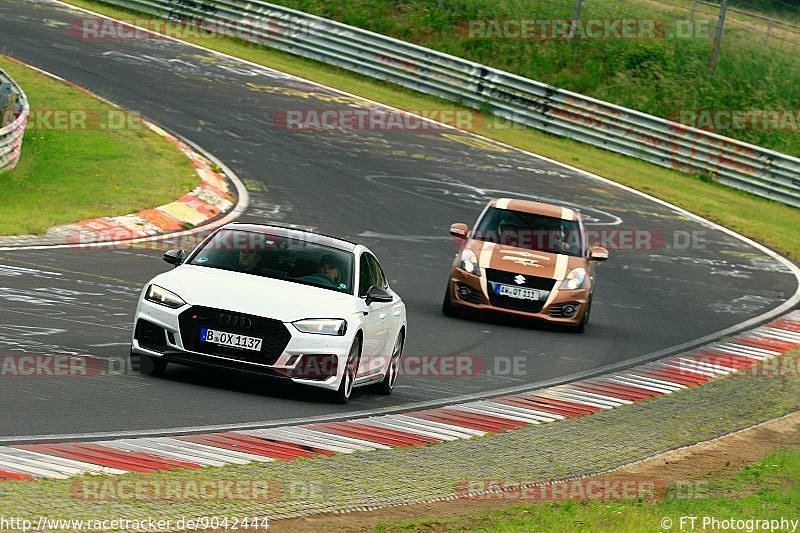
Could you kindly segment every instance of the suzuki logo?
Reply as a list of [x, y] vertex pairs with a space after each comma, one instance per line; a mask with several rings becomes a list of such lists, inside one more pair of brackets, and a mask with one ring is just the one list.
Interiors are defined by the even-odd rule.
[[526, 280], [526, 278], [525, 277], [521, 275], [517, 275], [514, 279], [514, 280], [517, 284], [521, 285], [525, 284]]
[[244, 329], [248, 329], [252, 328], [253, 324], [252, 319], [247, 317], [230, 314], [221, 314], [217, 316], [219, 321], [222, 325], [229, 327]]

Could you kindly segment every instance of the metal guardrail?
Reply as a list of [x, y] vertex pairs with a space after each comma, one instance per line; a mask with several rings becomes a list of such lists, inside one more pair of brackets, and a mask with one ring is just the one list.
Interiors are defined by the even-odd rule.
[[20, 157], [22, 142], [29, 113], [29, 105], [23, 90], [0, 68], [0, 172], [13, 169], [16, 165]]
[[319, 61], [466, 105], [530, 127], [683, 172], [707, 175], [719, 183], [800, 208], [800, 159], [760, 147], [571, 92], [460, 58], [302, 12], [256, 0], [101, 0], [107, 3], [164, 19], [201, 23], [260, 42], [266, 46]]

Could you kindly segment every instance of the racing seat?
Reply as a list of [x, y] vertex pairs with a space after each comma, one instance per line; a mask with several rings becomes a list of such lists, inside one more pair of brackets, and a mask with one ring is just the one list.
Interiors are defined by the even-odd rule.
[[292, 278], [298, 278], [319, 273], [319, 266], [316, 261], [305, 259], [297, 259], [293, 267], [289, 277]]

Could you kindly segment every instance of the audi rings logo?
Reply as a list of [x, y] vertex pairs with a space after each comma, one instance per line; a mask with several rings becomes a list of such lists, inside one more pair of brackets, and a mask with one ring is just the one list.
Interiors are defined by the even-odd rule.
[[230, 314], [219, 314], [218, 317], [219, 322], [223, 325], [227, 327], [243, 329], [251, 329], [253, 326], [253, 321], [249, 317], [241, 316]]

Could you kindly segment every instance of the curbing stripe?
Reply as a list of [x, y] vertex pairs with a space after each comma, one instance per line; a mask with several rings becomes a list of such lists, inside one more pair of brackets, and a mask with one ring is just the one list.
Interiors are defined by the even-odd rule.
[[336, 453], [352, 453], [399, 447], [420, 446], [475, 437], [597, 412], [651, 399], [702, 384], [777, 357], [800, 345], [800, 310], [725, 342], [716, 342], [704, 348], [646, 363], [628, 370], [535, 391], [405, 413], [357, 418], [339, 422], [317, 423], [244, 431], [194, 434], [171, 437], [145, 437], [83, 443], [39, 444], [0, 447], [0, 480], [48, 478], [63, 479], [88, 473], [119, 474], [127, 471], [150, 472], [186, 467], [195, 468], [314, 457]]

